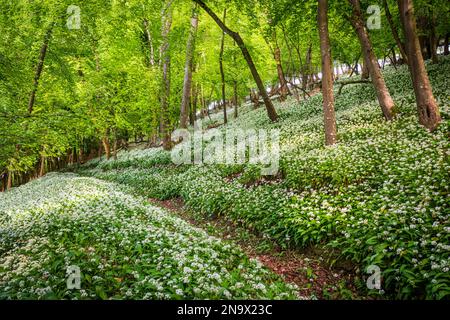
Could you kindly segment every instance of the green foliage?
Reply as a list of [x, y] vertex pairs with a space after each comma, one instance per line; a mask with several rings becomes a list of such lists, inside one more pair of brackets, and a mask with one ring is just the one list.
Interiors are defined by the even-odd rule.
[[[142, 198], [130, 195], [125, 188], [92, 178], [84, 178], [69, 174], [52, 174], [0, 196], [0, 299], [207, 299], [296, 299], [295, 288], [286, 284], [255, 260], [250, 260], [234, 245], [224, 243], [163, 210], [150, 205]], [[81, 273], [81, 290], [68, 290], [66, 282], [67, 278], [66, 271], [68, 266], [79, 266]]]
[[[238, 119], [228, 124], [226, 128], [281, 128], [281, 167], [284, 178], [281, 182], [262, 179], [254, 166], [225, 166], [221, 165], [184, 167], [159, 166], [142, 170], [133, 169], [141, 166], [142, 160], [130, 161], [128, 169], [102, 172], [98, 169], [85, 169], [83, 173], [124, 183], [145, 194], [162, 199], [169, 197], [182, 197], [187, 207], [205, 215], [222, 215], [276, 241], [281, 245], [303, 247], [313, 244], [321, 244], [338, 249], [344, 257], [352, 259], [364, 268], [370, 265], [377, 265], [381, 268], [385, 293], [394, 298], [448, 298], [450, 286], [449, 269], [450, 212], [448, 205], [448, 145], [449, 122], [448, 114], [443, 111], [444, 121], [436, 132], [430, 133], [416, 123], [415, 105], [407, 68], [397, 71], [390, 69], [384, 74], [395, 101], [402, 101], [397, 119], [390, 123], [385, 122], [379, 112], [373, 89], [358, 85], [346, 88], [337, 101], [337, 117], [341, 143], [332, 147], [323, 147], [323, 131], [320, 113], [321, 97], [314, 97], [299, 104], [292, 102], [279, 105], [280, 121], [275, 124], [265, 121], [264, 111], [247, 109]], [[443, 110], [448, 109], [446, 75], [450, 70], [450, 60], [446, 59], [439, 66], [428, 65], [435, 91]], [[161, 152], [157, 149], [151, 151], [137, 151], [150, 159]], [[96, 166], [105, 169], [104, 162]]]

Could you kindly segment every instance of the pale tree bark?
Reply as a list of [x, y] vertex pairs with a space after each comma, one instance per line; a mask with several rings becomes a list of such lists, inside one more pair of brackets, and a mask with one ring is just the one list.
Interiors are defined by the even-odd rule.
[[326, 145], [334, 145], [337, 141], [337, 133], [334, 103], [333, 85], [332, 78], [332, 61], [328, 27], [328, 18], [327, 14], [328, 10], [328, 0], [318, 0], [319, 5], [318, 8], [318, 24], [320, 39], [320, 44], [322, 64], [322, 84], [323, 106], [324, 118], [325, 140]]
[[239, 98], [238, 95], [238, 83], [236, 80], [233, 82], [234, 98], [234, 118], [236, 119], [238, 116]]
[[312, 48], [312, 44], [310, 44], [307, 51], [306, 56], [305, 64], [303, 69], [302, 76], [302, 89], [305, 90], [307, 89], [308, 79], [310, 76], [311, 72], [311, 68]]
[[351, 19], [352, 24], [356, 31], [363, 51], [364, 60], [368, 69], [374, 87], [376, 92], [377, 98], [383, 113], [386, 120], [392, 120], [394, 113], [394, 109], [395, 105], [393, 100], [391, 97], [383, 77], [376, 57], [373, 50], [371, 41], [363, 19], [362, 13], [359, 0], [349, 0], [353, 8], [353, 15]]
[[406, 49], [409, 60], [409, 66], [415, 94], [419, 118], [419, 122], [431, 131], [435, 129], [441, 121], [439, 108], [433, 94], [431, 86], [425, 66], [417, 33], [416, 21], [414, 15], [414, 9], [412, 0], [397, 0], [399, 8], [402, 23], [406, 39]]
[[272, 102], [267, 94], [266, 89], [257, 70], [252, 58], [242, 38], [239, 33], [235, 32], [228, 28], [212, 10], [201, 0], [193, 0], [210, 16], [225, 33], [232, 37], [237, 44], [240, 48], [249, 68], [256, 83], [260, 93], [263, 98], [269, 118], [273, 121], [277, 120], [278, 116]]
[[166, 151], [171, 149], [171, 137], [169, 125], [168, 113], [169, 109], [170, 87], [170, 65], [171, 61], [169, 49], [169, 35], [172, 23], [172, 0], [166, 0], [162, 13], [162, 37], [163, 43], [161, 47], [162, 74], [163, 78], [161, 97], [161, 107], [160, 128], [163, 139], [163, 147]]
[[387, 0], [383, 0], [383, 3], [387, 20], [389, 24], [392, 34], [400, 51], [400, 53], [404, 62], [404, 63], [408, 64], [408, 59], [405, 48], [405, 44], [401, 41], [399, 34], [395, 25], [388, 5]]
[[192, 13], [190, 30], [187, 42], [186, 51], [186, 56], [185, 69], [183, 89], [183, 93], [181, 105], [180, 124], [180, 128], [187, 128], [190, 98], [191, 98], [192, 84], [193, 63], [195, 48], [195, 40], [198, 27], [198, 17], [197, 6], [195, 3]]
[[[222, 34], [220, 52], [219, 58], [219, 62], [221, 78], [221, 88], [222, 98], [223, 110], [224, 124], [227, 124], [228, 120], [227, 119], [226, 95], [226, 87], [224, 70], [223, 63], [224, 48], [225, 42], [225, 33], [223, 30]], [[227, 11], [225, 7], [223, 15], [223, 22], [225, 25], [226, 19], [226, 15]]]
[[30, 94], [28, 106], [28, 112], [31, 114], [33, 111], [37, 91], [39, 83], [41, 77], [48, 48], [49, 43], [52, 33], [52, 26], [47, 32], [40, 50], [39, 58], [35, 73], [34, 81], [32, 90]]
[[430, 46], [432, 62], [435, 64], [439, 63], [438, 55], [437, 53], [438, 39], [436, 33], [436, 16], [434, 12], [431, 12], [432, 15], [430, 23]]

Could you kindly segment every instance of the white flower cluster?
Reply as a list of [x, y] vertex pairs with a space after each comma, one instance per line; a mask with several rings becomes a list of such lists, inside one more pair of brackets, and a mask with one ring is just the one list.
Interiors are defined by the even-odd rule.
[[[50, 174], [45, 177], [1, 195], [0, 210], [0, 299], [62, 299], [117, 298], [140, 299], [202, 298], [213, 299], [296, 298], [295, 291], [276, 276], [251, 261], [236, 247], [225, 244], [163, 210], [150, 205], [142, 198], [129, 194], [119, 185], [91, 178], [80, 177], [72, 174]], [[81, 290], [68, 290], [66, 286], [66, 269], [73, 265], [79, 266], [81, 273]], [[235, 287], [236, 283], [242, 283], [243, 287]], [[264, 283], [264, 289], [257, 284]]]

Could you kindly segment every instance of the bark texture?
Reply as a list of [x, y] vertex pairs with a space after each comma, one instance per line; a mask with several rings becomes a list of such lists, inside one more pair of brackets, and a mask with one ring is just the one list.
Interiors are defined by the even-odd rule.
[[334, 102], [332, 75], [333, 71], [332, 68], [331, 49], [328, 28], [328, 18], [327, 14], [328, 10], [328, 0], [319, 0], [318, 15], [318, 24], [320, 39], [320, 44], [322, 64], [322, 83], [323, 105], [324, 118], [325, 136], [325, 141], [326, 145], [334, 145], [337, 141], [337, 133]]
[[272, 102], [267, 94], [266, 89], [258, 72], [251, 56], [242, 38], [239, 33], [235, 32], [228, 28], [212, 10], [201, 0], [193, 0], [210, 16], [225, 33], [232, 37], [237, 44], [240, 48], [243, 55], [246, 61], [259, 90], [260, 93], [263, 98], [266, 108], [268, 116], [272, 121], [277, 121], [278, 116]]
[[431, 86], [425, 66], [417, 33], [416, 21], [414, 14], [414, 9], [412, 0], [397, 0], [402, 23], [406, 39], [406, 47], [409, 60], [409, 67], [416, 99], [419, 121], [423, 125], [431, 131], [435, 129], [441, 121], [441, 118], [439, 108], [432, 92]]
[[393, 100], [390, 95], [379, 66], [378, 61], [374, 53], [369, 35], [365, 25], [359, 0], [349, 0], [353, 8], [353, 11], [351, 21], [356, 32], [363, 51], [364, 60], [374, 87], [376, 92], [377, 98], [383, 113], [386, 120], [391, 120], [394, 115], [394, 109], [395, 105]]
[[192, 13], [190, 30], [187, 42], [186, 51], [185, 73], [184, 76], [183, 93], [181, 106], [180, 125], [181, 128], [187, 128], [190, 98], [191, 98], [192, 84], [192, 78], [193, 62], [195, 47], [195, 41], [198, 25], [198, 15], [196, 5], [195, 6]]

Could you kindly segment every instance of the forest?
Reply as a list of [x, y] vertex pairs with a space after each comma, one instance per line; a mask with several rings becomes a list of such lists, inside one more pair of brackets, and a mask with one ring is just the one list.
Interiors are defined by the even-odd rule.
[[0, 300], [156, 300], [450, 300], [450, 160], [450, 55], [450, 2], [441, 0], [94, 0], [0, 0]]

